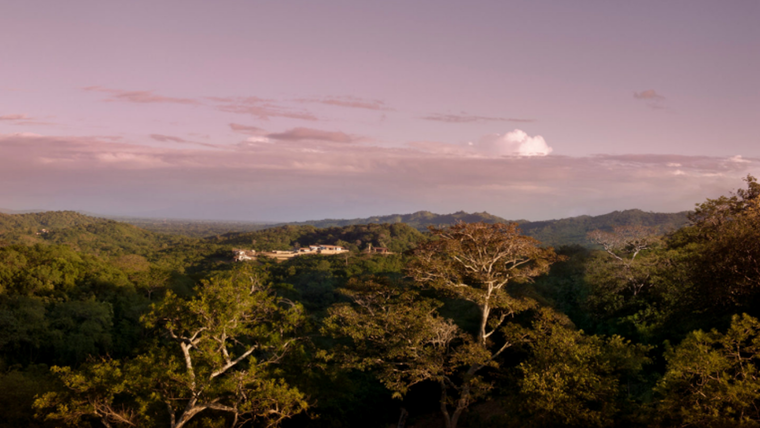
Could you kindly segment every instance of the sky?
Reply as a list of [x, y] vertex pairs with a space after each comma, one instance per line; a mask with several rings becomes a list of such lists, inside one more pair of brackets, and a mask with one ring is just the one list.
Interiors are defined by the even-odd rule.
[[427, 210], [438, 213], [486, 211], [510, 219], [542, 220], [636, 208], [660, 212], [680, 211], [743, 186], [742, 178], [760, 171], [760, 2], [684, 0], [620, 2], [580, 1], [395, 1], [266, 1], [83, 1], [0, 0], [0, 209], [77, 210], [106, 215], [260, 221], [299, 221], [326, 218], [352, 218]]

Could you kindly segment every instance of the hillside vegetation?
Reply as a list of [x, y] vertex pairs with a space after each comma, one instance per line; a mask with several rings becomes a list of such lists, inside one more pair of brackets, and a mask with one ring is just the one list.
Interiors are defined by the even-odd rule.
[[[462, 222], [470, 214], [456, 213], [449, 217], [417, 212], [417, 227], [401, 222], [354, 224], [341, 226], [283, 225], [255, 231], [222, 233], [202, 238], [159, 233], [124, 223], [70, 212], [0, 215], [0, 427], [106, 426], [111, 427], [352, 427], [385, 428], [399, 425], [399, 416], [408, 428], [449, 427], [738, 427], [760, 426], [760, 266], [760, 185], [750, 176], [746, 188], [728, 196], [702, 202], [693, 213], [659, 214], [633, 210], [544, 222], [504, 223], [477, 213], [478, 222]], [[280, 261], [266, 257], [244, 262], [232, 262], [232, 248], [283, 249], [314, 244], [338, 244], [352, 251], [337, 255], [304, 255]], [[366, 246], [387, 247], [395, 254], [366, 254]], [[420, 231], [423, 219], [439, 226]]]
[[501, 222], [507, 222], [507, 220], [490, 214], [486, 212], [478, 213], [469, 213], [462, 211], [450, 214], [437, 214], [426, 211], [420, 211], [410, 214], [397, 214], [364, 218], [348, 219], [329, 219], [287, 223], [287, 224], [296, 226], [309, 225], [320, 228], [335, 227], [341, 227], [353, 225], [360, 225], [376, 223], [381, 224], [405, 223], [412, 227], [425, 232], [429, 226], [443, 226], [452, 225], [460, 221], [469, 223], [476, 222], [494, 223]]
[[308, 225], [301, 226], [285, 225], [249, 233], [235, 233], [226, 235], [214, 241], [220, 244], [246, 247], [264, 251], [277, 250], [287, 250], [297, 245], [302, 247], [315, 244], [341, 245], [354, 251], [364, 250], [369, 245], [376, 247], [385, 247], [394, 252], [403, 252], [411, 249], [426, 239], [425, 235], [416, 229], [404, 223], [385, 224], [370, 224], [320, 228]]
[[591, 245], [586, 236], [590, 232], [598, 229], [609, 231], [618, 226], [637, 225], [650, 227], [660, 234], [669, 233], [681, 228], [689, 223], [688, 212], [668, 213], [658, 213], [646, 212], [636, 209], [621, 211], [615, 211], [608, 214], [596, 216], [581, 216], [557, 220], [540, 221], [532, 222], [528, 221], [520, 222], [520, 228], [524, 234], [535, 238], [547, 245], [557, 246], [566, 245], [581, 245], [586, 246]]
[[[394, 224], [403, 223], [423, 233], [427, 232], [429, 226], [439, 227], [453, 225], [460, 221], [465, 223], [482, 222], [490, 224], [510, 221], [485, 212], [479, 213], [469, 213], [462, 211], [450, 214], [437, 214], [426, 211], [420, 211], [415, 213], [352, 219], [330, 219], [279, 224], [275, 225], [258, 223], [210, 221], [175, 220], [125, 218], [121, 221], [156, 232], [196, 237], [210, 237], [232, 233], [248, 233], [272, 228], [289, 233], [285, 226], [303, 227], [308, 226], [320, 229], [335, 229], [349, 226], [360, 226], [372, 224]], [[671, 213], [654, 213], [633, 209], [596, 216], [581, 216], [555, 220], [538, 221], [516, 220], [524, 234], [537, 238], [547, 245], [556, 246], [577, 244], [586, 246], [590, 245], [586, 238], [587, 233], [595, 229], [610, 230], [616, 226], [631, 225], [641, 225], [653, 227], [659, 232], [664, 233], [673, 231], [687, 224], [687, 212]], [[337, 238], [350, 243], [355, 239]], [[244, 239], [240, 238], [240, 245], [244, 244]], [[267, 246], [267, 250], [276, 248]], [[281, 244], [277, 249], [284, 249]]]

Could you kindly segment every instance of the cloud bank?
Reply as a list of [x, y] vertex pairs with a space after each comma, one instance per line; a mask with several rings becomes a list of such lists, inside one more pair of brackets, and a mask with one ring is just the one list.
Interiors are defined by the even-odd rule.
[[361, 140], [360, 137], [349, 135], [343, 132], [335, 131], [326, 131], [302, 127], [298, 127], [290, 130], [279, 133], [271, 133], [267, 135], [267, 138], [281, 141], [307, 141], [312, 140], [337, 143], [353, 143]]
[[83, 90], [93, 92], [99, 92], [109, 94], [105, 101], [116, 102], [114, 101], [144, 104], [163, 103], [193, 105], [199, 105], [202, 103], [195, 99], [185, 98], [169, 97], [155, 94], [154, 91], [147, 91], [143, 90], [137, 91], [133, 91], [107, 88], [100, 86], [92, 86], [83, 88]]
[[314, 121], [319, 120], [314, 114], [306, 110], [300, 109], [295, 109], [278, 104], [274, 100], [257, 97], [206, 97], [206, 99], [215, 103], [215, 108], [220, 111], [241, 114], [250, 115], [262, 120], [268, 120], [272, 117], [279, 117], [303, 120]]
[[[582, 214], [598, 214], [618, 209], [637, 208], [656, 211], [676, 211], [692, 208], [693, 204], [742, 186], [740, 177], [760, 172], [760, 159], [667, 155], [602, 155], [586, 157], [546, 156], [461, 156], [461, 152], [410, 146], [403, 148], [385, 148], [362, 144], [336, 144], [320, 146], [317, 151], [297, 140], [282, 140], [277, 143], [240, 142], [234, 145], [197, 148], [183, 144], [166, 147], [153, 147], [110, 141], [101, 137], [59, 137], [32, 135], [0, 135], [0, 198], [7, 209], [41, 208], [90, 210], [94, 212], [181, 217], [288, 221], [324, 217], [354, 217], [424, 209], [441, 212], [485, 210], [507, 218], [547, 219]], [[547, 147], [543, 139], [514, 131], [495, 138], [495, 142], [526, 153], [546, 153]]]
[[351, 108], [372, 110], [379, 111], [393, 111], [396, 110], [386, 105], [385, 102], [378, 100], [369, 100], [351, 96], [334, 97], [312, 98], [303, 98], [295, 100], [302, 103], [317, 103], [327, 105]]
[[434, 121], [448, 123], [473, 123], [496, 122], [530, 123], [536, 121], [532, 119], [521, 119], [513, 118], [493, 117], [462, 114], [458, 115], [454, 114], [431, 114], [431, 115], [423, 117], [421, 119], [430, 121]]

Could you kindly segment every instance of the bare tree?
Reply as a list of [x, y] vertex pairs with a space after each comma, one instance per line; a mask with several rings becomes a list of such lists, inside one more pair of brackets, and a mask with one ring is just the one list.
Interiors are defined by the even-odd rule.
[[589, 241], [601, 246], [606, 252], [621, 264], [621, 272], [635, 296], [648, 284], [649, 274], [641, 275], [634, 268], [634, 261], [641, 252], [652, 248], [660, 239], [653, 228], [640, 225], [615, 226], [612, 232], [597, 230], [592, 231], [587, 234]]

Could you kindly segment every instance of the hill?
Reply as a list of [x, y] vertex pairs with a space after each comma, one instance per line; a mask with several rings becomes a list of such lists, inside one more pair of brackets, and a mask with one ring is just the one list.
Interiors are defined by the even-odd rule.
[[687, 212], [671, 213], [652, 213], [636, 209], [632, 209], [596, 216], [581, 216], [562, 219], [532, 222], [525, 220], [508, 220], [485, 212], [479, 213], [469, 213], [462, 211], [450, 214], [436, 214], [426, 211], [421, 211], [410, 214], [382, 216], [345, 220], [329, 219], [286, 224], [293, 226], [312, 226], [321, 228], [368, 224], [386, 224], [404, 223], [420, 231], [426, 231], [428, 226], [438, 227], [452, 225], [459, 221], [492, 223], [513, 221], [518, 222], [523, 233], [536, 238], [545, 244], [554, 246], [578, 244], [588, 246], [585, 234], [596, 229], [611, 230], [614, 226], [633, 225], [641, 225], [653, 227], [662, 233], [675, 230], [687, 224]]
[[180, 219], [166, 219], [131, 217], [107, 216], [107, 218], [120, 222], [127, 223], [149, 231], [167, 234], [188, 236], [189, 237], [201, 238], [220, 235], [232, 232], [251, 232], [274, 226], [273, 223], [237, 221], [202, 220]]
[[460, 221], [468, 223], [475, 222], [483, 222], [490, 223], [507, 222], [508, 220], [502, 218], [485, 212], [479, 213], [469, 213], [461, 211], [450, 214], [437, 214], [426, 211], [419, 211], [411, 214], [396, 214], [384, 216], [378, 216], [366, 218], [348, 219], [328, 219], [286, 223], [280, 225], [288, 224], [286, 225], [302, 226], [309, 225], [321, 228], [369, 224], [385, 224], [404, 223], [421, 231], [426, 231], [428, 226], [443, 226], [452, 225]]
[[0, 214], [0, 245], [21, 244], [27, 245], [40, 244], [65, 244], [76, 250], [91, 254], [109, 256], [118, 256], [128, 254], [136, 254], [147, 256], [157, 251], [194, 240], [189, 238], [174, 236], [148, 231], [135, 226], [106, 219], [89, 216], [73, 211], [52, 211], [47, 212], [20, 214]]
[[[355, 249], [364, 248], [370, 243], [374, 246], [387, 246], [393, 251], [404, 251], [421, 240], [428, 226], [440, 227], [454, 224], [459, 221], [493, 223], [510, 221], [486, 212], [478, 213], [457, 212], [449, 214], [435, 214], [428, 211], [357, 219], [329, 219], [273, 225], [249, 222], [226, 222], [124, 218], [123, 222], [86, 215], [72, 211], [58, 211], [20, 214], [0, 214], [0, 244], [22, 243], [27, 244], [42, 243], [67, 244], [78, 250], [94, 254], [112, 255], [123, 254], [146, 254], [180, 244], [196, 245], [200, 237], [213, 237], [208, 243], [249, 247], [256, 241], [255, 247], [261, 250], [286, 249], [296, 244], [303, 245], [318, 243], [332, 244], [339, 243]], [[556, 246], [577, 244], [589, 247], [585, 234], [596, 229], [610, 230], [616, 226], [637, 224], [653, 227], [662, 233], [675, 230], [687, 224], [687, 212], [671, 213], [654, 213], [633, 209], [596, 216], [583, 216], [543, 221], [517, 220], [524, 234], [536, 238], [546, 245]]]
[[688, 224], [687, 212], [669, 213], [660, 213], [646, 212], [636, 209], [619, 211], [597, 216], [581, 216], [555, 220], [531, 222], [520, 222], [520, 228], [524, 234], [535, 238], [547, 245], [556, 246], [576, 244], [586, 246], [591, 246], [586, 237], [587, 232], [598, 229], [611, 231], [615, 226], [638, 225], [652, 227], [660, 233], [665, 233], [674, 231]]
[[228, 245], [245, 247], [263, 251], [291, 249], [294, 245], [305, 246], [313, 244], [321, 244], [340, 245], [355, 251], [364, 249], [370, 244], [375, 247], [386, 247], [395, 252], [401, 252], [414, 248], [418, 243], [427, 239], [425, 235], [416, 229], [404, 223], [384, 224], [371, 224], [340, 226], [321, 228], [310, 225], [285, 225], [248, 233], [231, 233], [218, 238], [208, 238], [220, 245]]
[[100, 222], [106, 220], [98, 218], [87, 216], [74, 211], [51, 211], [47, 212], [42, 212], [18, 214], [10, 214], [0, 213], [0, 243], [10, 244], [17, 243], [31, 244], [38, 243], [43, 241], [47, 232], [64, 228], [75, 226], [80, 226]]

